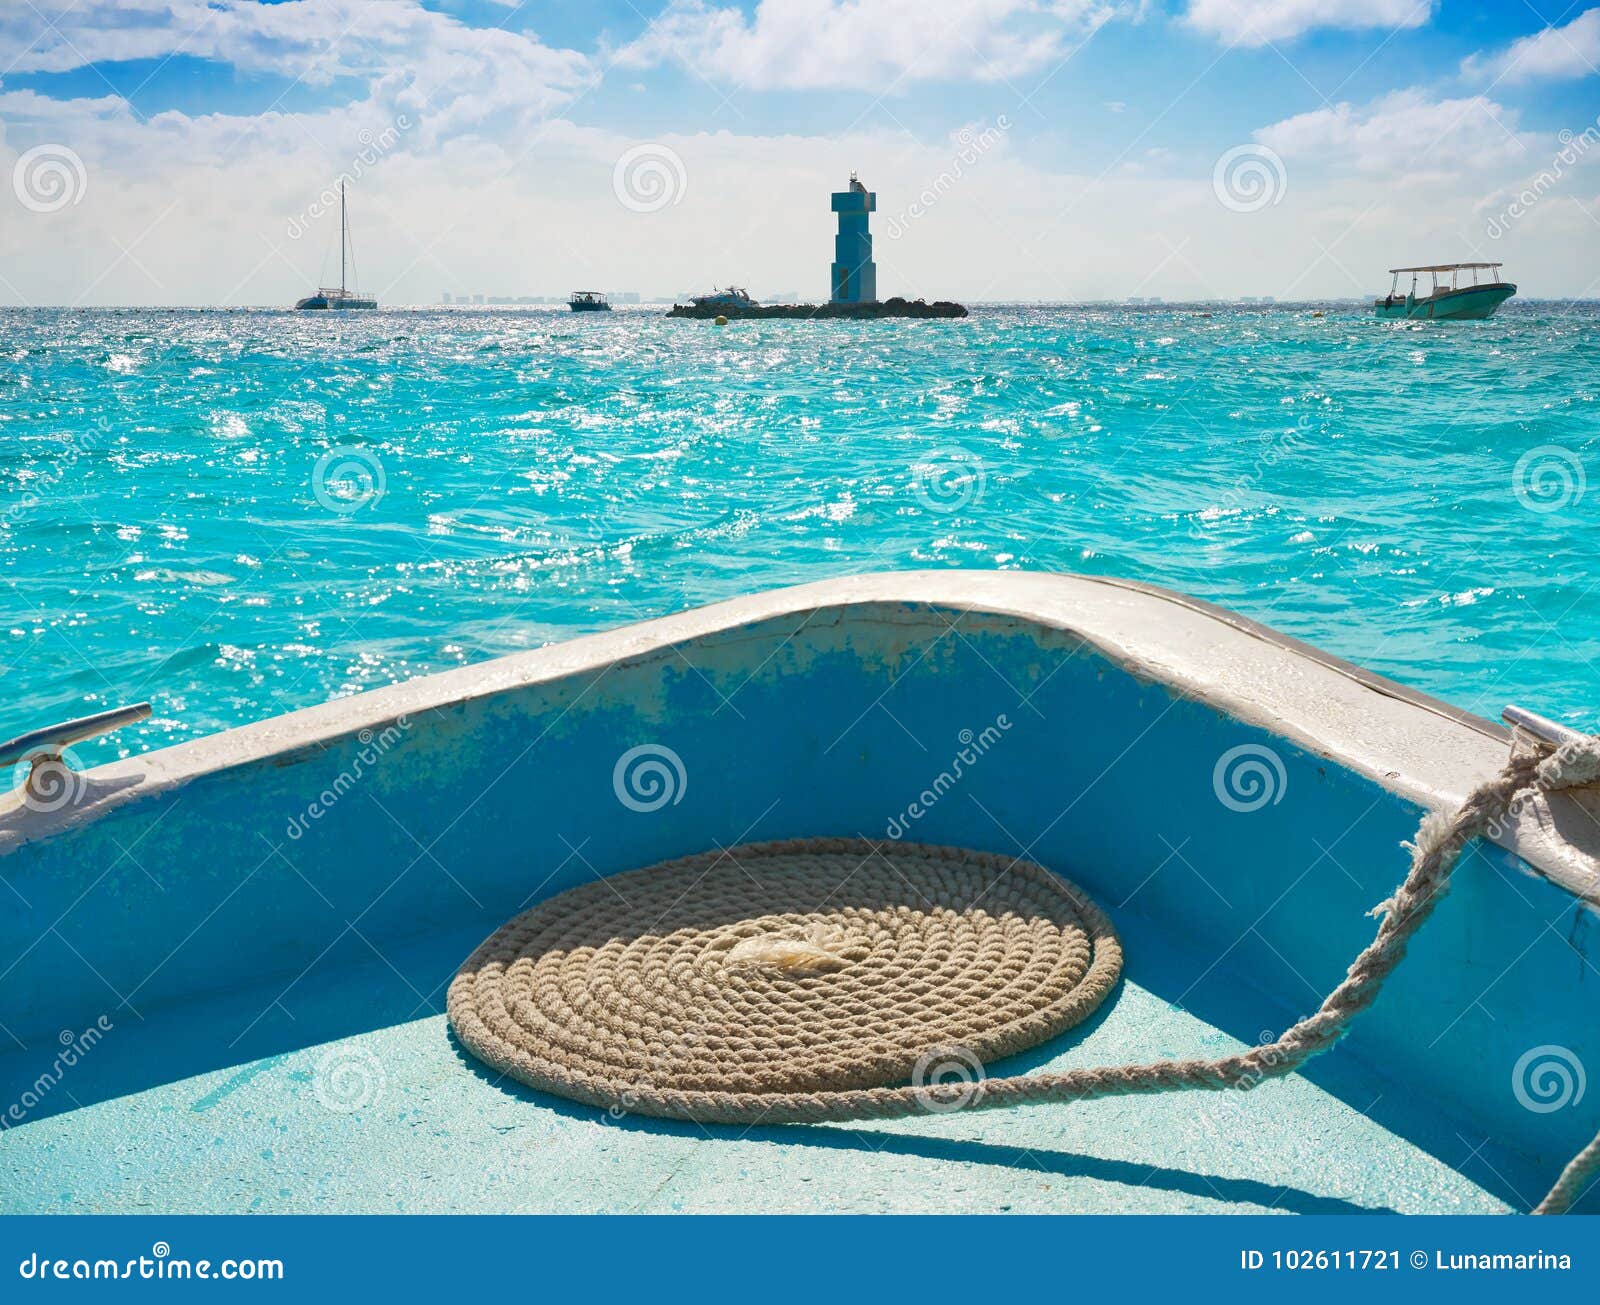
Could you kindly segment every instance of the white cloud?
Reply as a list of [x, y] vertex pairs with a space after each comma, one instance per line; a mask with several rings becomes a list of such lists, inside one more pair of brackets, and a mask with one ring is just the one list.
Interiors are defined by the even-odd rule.
[[376, 92], [424, 119], [430, 99], [448, 89], [458, 117], [469, 116], [473, 96], [485, 112], [492, 109], [547, 113], [596, 77], [590, 59], [578, 52], [550, 48], [527, 36], [497, 28], [473, 28], [411, 0], [290, 0], [272, 5], [251, 0], [82, 0], [68, 6], [58, 3], [43, 13], [26, 4], [0, 14], [0, 65], [15, 73], [59, 72], [101, 63], [183, 56], [225, 62], [240, 72], [273, 74], [318, 87], [342, 76], [366, 80]]
[[1594, 241], [1595, 202], [1589, 179], [1600, 160], [1600, 129], [1583, 137], [1521, 129], [1516, 113], [1484, 95], [1438, 100], [1410, 89], [1361, 106], [1341, 104], [1287, 119], [1255, 132], [1255, 139], [1281, 156], [1290, 179], [1289, 195], [1302, 203], [1312, 193], [1326, 210], [1307, 213], [1308, 230], [1328, 229], [1317, 241], [1341, 267], [1387, 266], [1464, 259], [1502, 260], [1527, 294], [1592, 293], [1600, 273], [1600, 242]]
[[1346, 102], [1295, 116], [1256, 132], [1256, 138], [1288, 161], [1299, 161], [1319, 169], [1352, 169], [1397, 184], [1420, 177], [1463, 176], [1526, 162], [1530, 141], [1516, 132], [1516, 114], [1484, 96], [1435, 101], [1415, 90], [1396, 92], [1359, 109]]
[[[440, 293], [555, 294], [583, 284], [669, 294], [726, 282], [824, 296], [834, 225], [827, 198], [852, 166], [878, 194], [877, 252], [882, 293], [962, 299], [1289, 296], [1381, 292], [1383, 267], [1484, 253], [1504, 257], [1527, 293], [1553, 292], [1600, 275], [1592, 224], [1571, 204], [1550, 200], [1499, 243], [1486, 239], [1480, 202], [1526, 171], [1493, 153], [1426, 183], [1377, 165], [1374, 140], [1403, 160], [1440, 125], [1421, 104], [1291, 119], [1259, 134], [1282, 148], [1292, 179], [1282, 203], [1254, 213], [1230, 212], [1214, 194], [1211, 161], [1152, 155], [1142, 172], [1099, 177], [1042, 168], [1011, 138], [955, 168], [961, 139], [922, 142], [901, 131], [861, 130], [845, 136], [694, 133], [656, 137], [681, 158], [688, 179], [681, 202], [648, 214], [628, 210], [613, 194], [613, 164], [638, 138], [552, 118], [529, 140], [465, 135], [441, 149], [398, 149], [358, 182], [351, 199], [362, 284], [388, 304], [436, 302]], [[50, 108], [18, 97], [0, 104], [8, 124], [19, 109], [84, 153], [90, 176], [83, 202], [54, 213], [28, 213], [0, 192], [0, 302], [289, 304], [324, 275], [336, 240], [328, 217], [295, 240], [285, 230], [333, 173], [313, 134], [336, 131], [331, 119], [277, 120], [239, 140], [239, 119], [174, 117], [139, 122], [112, 98]], [[22, 144], [0, 140], [0, 178], [8, 177]], [[916, 217], [911, 206], [928, 191], [938, 198]]]
[[[358, 182], [360, 222], [403, 236], [412, 210], [425, 194], [435, 213], [455, 213], [450, 181], [463, 173], [477, 183], [520, 170], [524, 152], [542, 145], [559, 112], [593, 84], [598, 74], [589, 57], [495, 28], [476, 29], [410, 0], [292, 0], [275, 6], [234, 0], [83, 0], [40, 18], [8, 8], [0, 19], [0, 59], [23, 69], [62, 71], [86, 63], [187, 53], [226, 62], [242, 73], [275, 73], [314, 83], [348, 77], [361, 87], [354, 99], [305, 112], [270, 106], [251, 114], [191, 114], [171, 109], [145, 117], [118, 95], [66, 100], [0, 87], [0, 175], [9, 181], [17, 156], [36, 143], [64, 146], [82, 159], [90, 180], [83, 200], [61, 213], [33, 214], [0, 187], [0, 245], [9, 255], [0, 294], [27, 302], [64, 302], [87, 293], [89, 302], [275, 302], [294, 285], [315, 277], [324, 230], [297, 244], [285, 231], [333, 179], [356, 164], [376, 138], [390, 139]], [[390, 274], [433, 257], [418, 240], [400, 239], [389, 251]], [[21, 251], [30, 249], [46, 261], [25, 268]]]
[[1591, 8], [1564, 26], [1546, 28], [1541, 32], [1518, 39], [1497, 55], [1471, 57], [1463, 62], [1462, 70], [1467, 76], [1488, 77], [1513, 82], [1545, 78], [1552, 79], [1583, 77], [1600, 72], [1600, 8]]
[[674, 0], [641, 38], [619, 52], [618, 62], [630, 67], [675, 62], [711, 79], [754, 89], [850, 89], [890, 92], [915, 82], [941, 79], [1000, 80], [1046, 69], [1064, 60], [1076, 46], [1118, 11], [1114, 4], [1097, 0], [761, 0], [753, 15], [700, 0]]
[[[682, 202], [648, 215], [628, 210], [613, 195], [613, 164], [642, 138], [578, 124], [563, 116], [594, 74], [592, 61], [518, 37], [486, 36], [397, 0], [387, 0], [371, 34], [391, 52], [337, 51], [361, 82], [352, 103], [248, 115], [160, 113], [144, 119], [115, 95], [60, 101], [29, 91], [0, 91], [0, 303], [290, 303], [318, 281], [336, 241], [328, 217], [297, 239], [288, 228], [356, 152], [362, 131], [381, 132], [402, 111], [416, 123], [351, 192], [362, 283], [389, 304], [436, 302], [440, 293], [557, 294], [580, 284], [667, 294], [727, 281], [824, 296], [833, 228], [827, 197], [852, 167], [878, 192], [880, 284], [884, 293], [963, 298], [1290, 295], [1378, 292], [1374, 269], [1474, 253], [1485, 227], [1479, 204], [1551, 158], [1555, 140], [1529, 136], [1487, 96], [1435, 102], [1415, 92], [1289, 118], [1258, 133], [1293, 172], [1283, 203], [1250, 214], [1227, 210], [1213, 193], [1211, 157], [1144, 155], [1142, 174], [1098, 177], [1041, 166], [1041, 134], [1018, 131], [956, 170], [957, 141], [922, 142], [905, 132], [865, 129], [842, 135], [646, 134], [678, 153], [689, 178]], [[1548, 200], [1496, 245], [1529, 294], [1589, 283], [1600, 269], [1590, 219], [1567, 201]], [[89, 180], [81, 201], [51, 213], [29, 212], [7, 185], [19, 154], [40, 141], [63, 143], [82, 156]], [[227, 47], [259, 65], [288, 57], [280, 40]], [[314, 53], [342, 42], [307, 22], [297, 48]], [[930, 189], [938, 201], [913, 220], [909, 207]], [[118, 0], [117, 12], [155, 14], [158, 6]], [[353, 14], [326, 0], [306, 15]], [[1559, 194], [1589, 195], [1575, 176]], [[1419, 165], [1436, 170], [1433, 181], [1416, 185]], [[156, 49], [178, 45], [134, 33]]]
[[1382, 28], [1391, 30], [1418, 27], [1429, 21], [1436, 0], [1191, 0], [1185, 19], [1192, 26], [1227, 43], [1251, 46], [1292, 39], [1317, 28], [1355, 30]]

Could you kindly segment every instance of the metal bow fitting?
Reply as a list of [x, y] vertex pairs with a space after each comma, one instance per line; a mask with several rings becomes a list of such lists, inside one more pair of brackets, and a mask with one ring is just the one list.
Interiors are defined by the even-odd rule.
[[68, 766], [62, 751], [74, 743], [113, 731], [148, 718], [152, 711], [151, 703], [144, 702], [66, 721], [21, 735], [0, 744], [0, 767], [27, 760], [31, 765], [26, 785], [29, 794], [36, 797], [43, 796], [36, 787], [36, 779], [42, 776], [41, 768], [48, 766], [63, 767]]
[[1519, 729], [1558, 748], [1586, 737], [1583, 733], [1515, 705], [1508, 705], [1502, 710], [1501, 717], [1505, 724], [1515, 729]]

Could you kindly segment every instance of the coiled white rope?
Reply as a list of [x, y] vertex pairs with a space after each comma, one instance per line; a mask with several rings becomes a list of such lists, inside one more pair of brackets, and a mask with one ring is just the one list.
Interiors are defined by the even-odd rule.
[[[1272, 1041], [1235, 1055], [954, 1082], [927, 1075], [928, 1058], [952, 1047], [973, 1057], [1006, 1055], [1041, 1042], [1092, 1014], [1117, 980], [1122, 954], [1110, 922], [1079, 889], [1031, 863], [956, 849], [844, 839], [807, 839], [753, 845], [637, 871], [559, 894], [502, 927], [467, 960], [449, 988], [448, 1016], [461, 1042], [484, 1062], [536, 1088], [595, 1104], [705, 1123], [816, 1123], [1186, 1089], [1252, 1089], [1330, 1048], [1372, 1002], [1441, 898], [1465, 846], [1503, 825], [1530, 796], [1594, 783], [1600, 776], [1600, 736], [1577, 736], [1558, 748], [1517, 730], [1508, 764], [1450, 813], [1430, 812], [1415, 835], [1410, 871], [1392, 897], [1374, 909], [1378, 931], [1316, 1011]], [[1600, 1166], [1599, 1135], [1570, 1162], [1533, 1213], [1563, 1213], [1586, 1190]]]

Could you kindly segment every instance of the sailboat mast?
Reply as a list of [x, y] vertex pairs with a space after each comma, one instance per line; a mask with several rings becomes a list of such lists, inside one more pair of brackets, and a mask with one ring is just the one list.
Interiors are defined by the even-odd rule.
[[345, 200], [345, 183], [341, 178], [341, 274], [340, 285], [341, 297], [344, 293], [346, 284], [346, 223]]

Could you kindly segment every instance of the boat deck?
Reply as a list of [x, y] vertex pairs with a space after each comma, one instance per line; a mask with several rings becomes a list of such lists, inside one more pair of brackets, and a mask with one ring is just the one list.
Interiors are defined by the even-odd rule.
[[[349, 936], [309, 973], [164, 1009], [113, 1015], [114, 1027], [20, 1124], [0, 1134], [0, 1212], [948, 1211], [953, 1212], [1494, 1212], [1525, 1204], [1544, 1188], [1513, 1156], [1336, 1051], [1313, 1071], [1248, 1093], [1197, 1093], [832, 1126], [717, 1129], [604, 1114], [497, 1082], [455, 1047], [441, 1012], [448, 978], [478, 939], [478, 932], [428, 937], [378, 952]], [[1123, 986], [1095, 1020], [1031, 1054], [989, 1067], [995, 1073], [1150, 1058], [1221, 1054], [1294, 1015], [1213, 959], [1182, 947], [1136, 913], [1113, 910], [1129, 958]], [[0, 1056], [0, 1086], [10, 1101], [38, 1077], [38, 1055]]]

